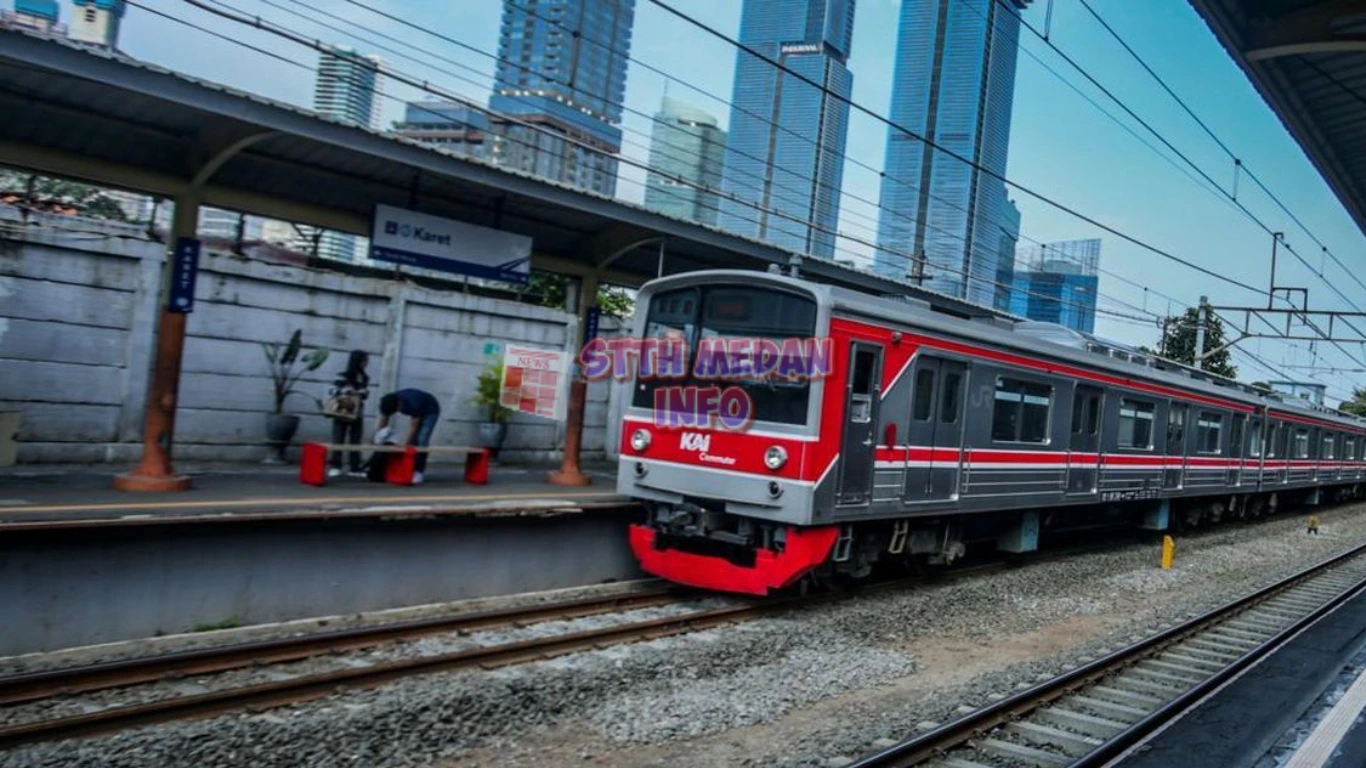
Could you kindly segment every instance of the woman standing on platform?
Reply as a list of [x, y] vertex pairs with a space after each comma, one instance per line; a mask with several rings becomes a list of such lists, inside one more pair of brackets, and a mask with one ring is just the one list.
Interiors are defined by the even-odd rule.
[[[362, 442], [364, 403], [368, 395], [369, 379], [366, 369], [368, 362], [368, 353], [354, 349], [350, 354], [345, 370], [335, 379], [329, 394], [329, 406], [326, 413], [333, 418], [332, 439], [333, 444], [359, 446]], [[348, 451], [349, 459], [349, 475], [356, 477], [364, 476], [361, 470], [361, 453], [357, 450]], [[342, 451], [333, 451], [329, 457], [329, 478], [341, 475]]]

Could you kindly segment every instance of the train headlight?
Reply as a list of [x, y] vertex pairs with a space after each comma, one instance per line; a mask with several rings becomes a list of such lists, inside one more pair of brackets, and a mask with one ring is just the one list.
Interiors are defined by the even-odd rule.
[[637, 429], [632, 434], [630, 438], [630, 444], [633, 450], [637, 452], [642, 452], [648, 448], [651, 442], [651, 437], [649, 431], [642, 429]]
[[764, 455], [764, 465], [771, 470], [776, 471], [780, 469], [787, 463], [788, 457], [787, 451], [781, 446], [774, 445], [768, 448]]

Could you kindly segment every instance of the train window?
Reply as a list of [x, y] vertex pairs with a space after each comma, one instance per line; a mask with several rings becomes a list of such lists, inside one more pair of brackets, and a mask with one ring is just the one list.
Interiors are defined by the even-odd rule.
[[1044, 443], [1048, 441], [1049, 414], [1052, 396], [1052, 387], [998, 376], [993, 410], [992, 439], [999, 442]]
[[1261, 456], [1263, 452], [1262, 433], [1262, 422], [1254, 420], [1249, 431], [1248, 450], [1248, 455], [1255, 458]]
[[1269, 458], [1274, 458], [1280, 455], [1280, 442], [1282, 430], [1280, 423], [1273, 423], [1268, 426], [1266, 432], [1266, 448], [1265, 455]]
[[1332, 435], [1325, 435], [1323, 438], [1322, 448], [1320, 458], [1325, 459], [1334, 459], [1336, 456], [1336, 436]]
[[1118, 440], [1118, 447], [1123, 448], [1151, 450], [1153, 446], [1153, 424], [1155, 417], [1155, 403], [1126, 398], [1120, 400]]
[[941, 397], [942, 403], [940, 421], [946, 424], [956, 423], [960, 409], [959, 404], [962, 377], [960, 373], [952, 372], [945, 375]]
[[1242, 456], [1244, 429], [1245, 431], [1246, 417], [1242, 415], [1234, 415], [1230, 432], [1229, 445], [1229, 455], [1236, 458]]
[[1100, 396], [1094, 392], [1079, 389], [1074, 395], [1071, 430], [1073, 434], [1083, 434], [1096, 435], [1099, 427], [1099, 418]]
[[1344, 437], [1342, 456], [1343, 460], [1354, 460], [1356, 457], [1356, 439], [1351, 437]]
[[1221, 454], [1221, 437], [1223, 422], [1222, 414], [1211, 412], [1201, 411], [1197, 420], [1197, 452], [1203, 454]]
[[1309, 458], [1309, 430], [1305, 428], [1296, 428], [1293, 433], [1290, 458], [1297, 459]]
[[929, 421], [931, 417], [933, 398], [935, 374], [933, 369], [925, 368], [917, 370], [914, 395], [914, 419], [918, 421]]
[[1100, 418], [1100, 395], [1092, 395], [1087, 404], [1086, 433], [1092, 435], [1098, 434]]
[[1169, 409], [1169, 416], [1167, 430], [1168, 453], [1184, 453], [1184, 431], [1186, 423], [1187, 407], [1181, 404], [1172, 403]]
[[853, 369], [852, 391], [856, 394], [871, 395], [873, 391], [873, 377], [876, 370], [877, 355], [874, 351], [866, 349], [860, 349], [856, 352]]

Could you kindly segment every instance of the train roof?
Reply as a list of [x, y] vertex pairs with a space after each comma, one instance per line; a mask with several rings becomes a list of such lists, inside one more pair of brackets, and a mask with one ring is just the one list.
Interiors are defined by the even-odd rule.
[[967, 338], [986, 344], [1035, 354], [1126, 377], [1132, 377], [1290, 414], [1311, 415], [1360, 430], [1366, 429], [1366, 420], [1298, 398], [1286, 398], [1219, 375], [1054, 324], [1032, 321], [1007, 313], [983, 308], [980, 314], [965, 315], [959, 302], [936, 307], [932, 297], [879, 296], [778, 274], [743, 270], [704, 270], [662, 278], [646, 284], [643, 291], [693, 283], [721, 282], [770, 283], [813, 295], [837, 314], [851, 314], [915, 325], [926, 330]]

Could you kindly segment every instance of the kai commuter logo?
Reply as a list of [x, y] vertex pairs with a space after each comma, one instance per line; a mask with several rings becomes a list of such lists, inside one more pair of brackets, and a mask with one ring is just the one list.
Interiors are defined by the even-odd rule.
[[[711, 337], [701, 339], [694, 349], [682, 335], [666, 335], [661, 337], [593, 339], [581, 350], [580, 361], [586, 377], [592, 380], [636, 381], [638, 387], [650, 388], [655, 425], [665, 428], [747, 430], [755, 419], [757, 411], [755, 397], [773, 396], [778, 390], [829, 376], [833, 367], [833, 343], [826, 337], [772, 339], [765, 337]], [[706, 445], [698, 446], [697, 439], [710, 439], [698, 433], [684, 432], [679, 448], [706, 452]]]

